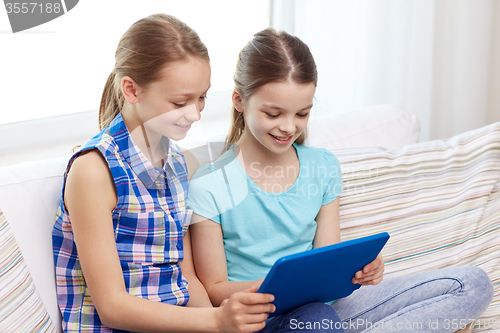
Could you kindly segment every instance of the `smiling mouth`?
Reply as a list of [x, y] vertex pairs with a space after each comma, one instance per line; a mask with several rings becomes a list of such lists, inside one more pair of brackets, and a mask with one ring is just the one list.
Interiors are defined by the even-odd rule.
[[277, 140], [282, 141], [288, 141], [289, 139], [293, 137], [293, 135], [291, 136], [283, 137], [277, 136], [270, 134], [271, 136]]

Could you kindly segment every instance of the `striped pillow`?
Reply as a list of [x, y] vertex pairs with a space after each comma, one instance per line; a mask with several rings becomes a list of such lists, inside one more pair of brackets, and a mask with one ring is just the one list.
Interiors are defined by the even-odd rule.
[[0, 332], [57, 332], [37, 292], [16, 241], [8, 223], [1, 210], [0, 213], [0, 322]]
[[485, 270], [491, 278], [495, 288], [494, 300], [481, 318], [487, 321], [500, 320], [500, 122], [479, 129], [463, 133], [448, 140], [438, 140], [415, 144], [393, 149], [387, 149], [378, 147], [336, 150], [331, 151], [340, 159], [344, 181], [344, 189], [340, 201], [340, 212], [342, 239], [346, 240], [384, 231], [390, 232], [391, 237], [383, 252], [386, 262], [386, 278], [449, 266], [475, 265]]

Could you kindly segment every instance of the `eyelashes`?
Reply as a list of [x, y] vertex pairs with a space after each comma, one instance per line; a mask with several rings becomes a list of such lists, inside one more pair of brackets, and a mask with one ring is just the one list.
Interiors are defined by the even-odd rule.
[[[187, 104], [187, 102], [183, 103], [171, 103], [178, 108], [181, 108], [186, 106]], [[200, 96], [199, 99], [205, 101], [207, 98], [207, 96]]]
[[[265, 112], [266, 116], [270, 118], [276, 118], [280, 115], [276, 115]], [[306, 113], [304, 114], [296, 114], [298, 117], [303, 118], [307, 117], [309, 114], [310, 113]]]

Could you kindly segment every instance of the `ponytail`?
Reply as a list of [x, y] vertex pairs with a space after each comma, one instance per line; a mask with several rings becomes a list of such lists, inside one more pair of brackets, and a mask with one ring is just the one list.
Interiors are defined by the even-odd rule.
[[109, 76], [106, 82], [103, 92], [99, 109], [99, 126], [100, 130], [101, 130], [108, 126], [120, 111], [123, 107], [124, 99], [120, 89], [117, 89], [117, 84], [115, 83], [116, 75], [114, 70]]
[[231, 114], [232, 120], [231, 118], [231, 123], [230, 130], [225, 140], [224, 148], [222, 153], [228, 150], [233, 144], [238, 142], [245, 128], [245, 124], [243, 114], [242, 112], [237, 111], [233, 105], [233, 109]]

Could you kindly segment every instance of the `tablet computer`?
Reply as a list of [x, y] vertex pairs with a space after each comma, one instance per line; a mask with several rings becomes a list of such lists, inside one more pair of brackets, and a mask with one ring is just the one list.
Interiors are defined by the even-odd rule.
[[271, 317], [282, 314], [302, 305], [312, 302], [327, 302], [348, 296], [362, 285], [351, 283], [356, 272], [375, 259], [386, 243], [389, 238], [389, 234], [385, 232], [365, 237], [351, 240], [282, 257], [275, 262], [257, 292], [262, 293], [269, 293], [275, 296], [273, 303], [276, 307], [276, 312], [268, 314]]

